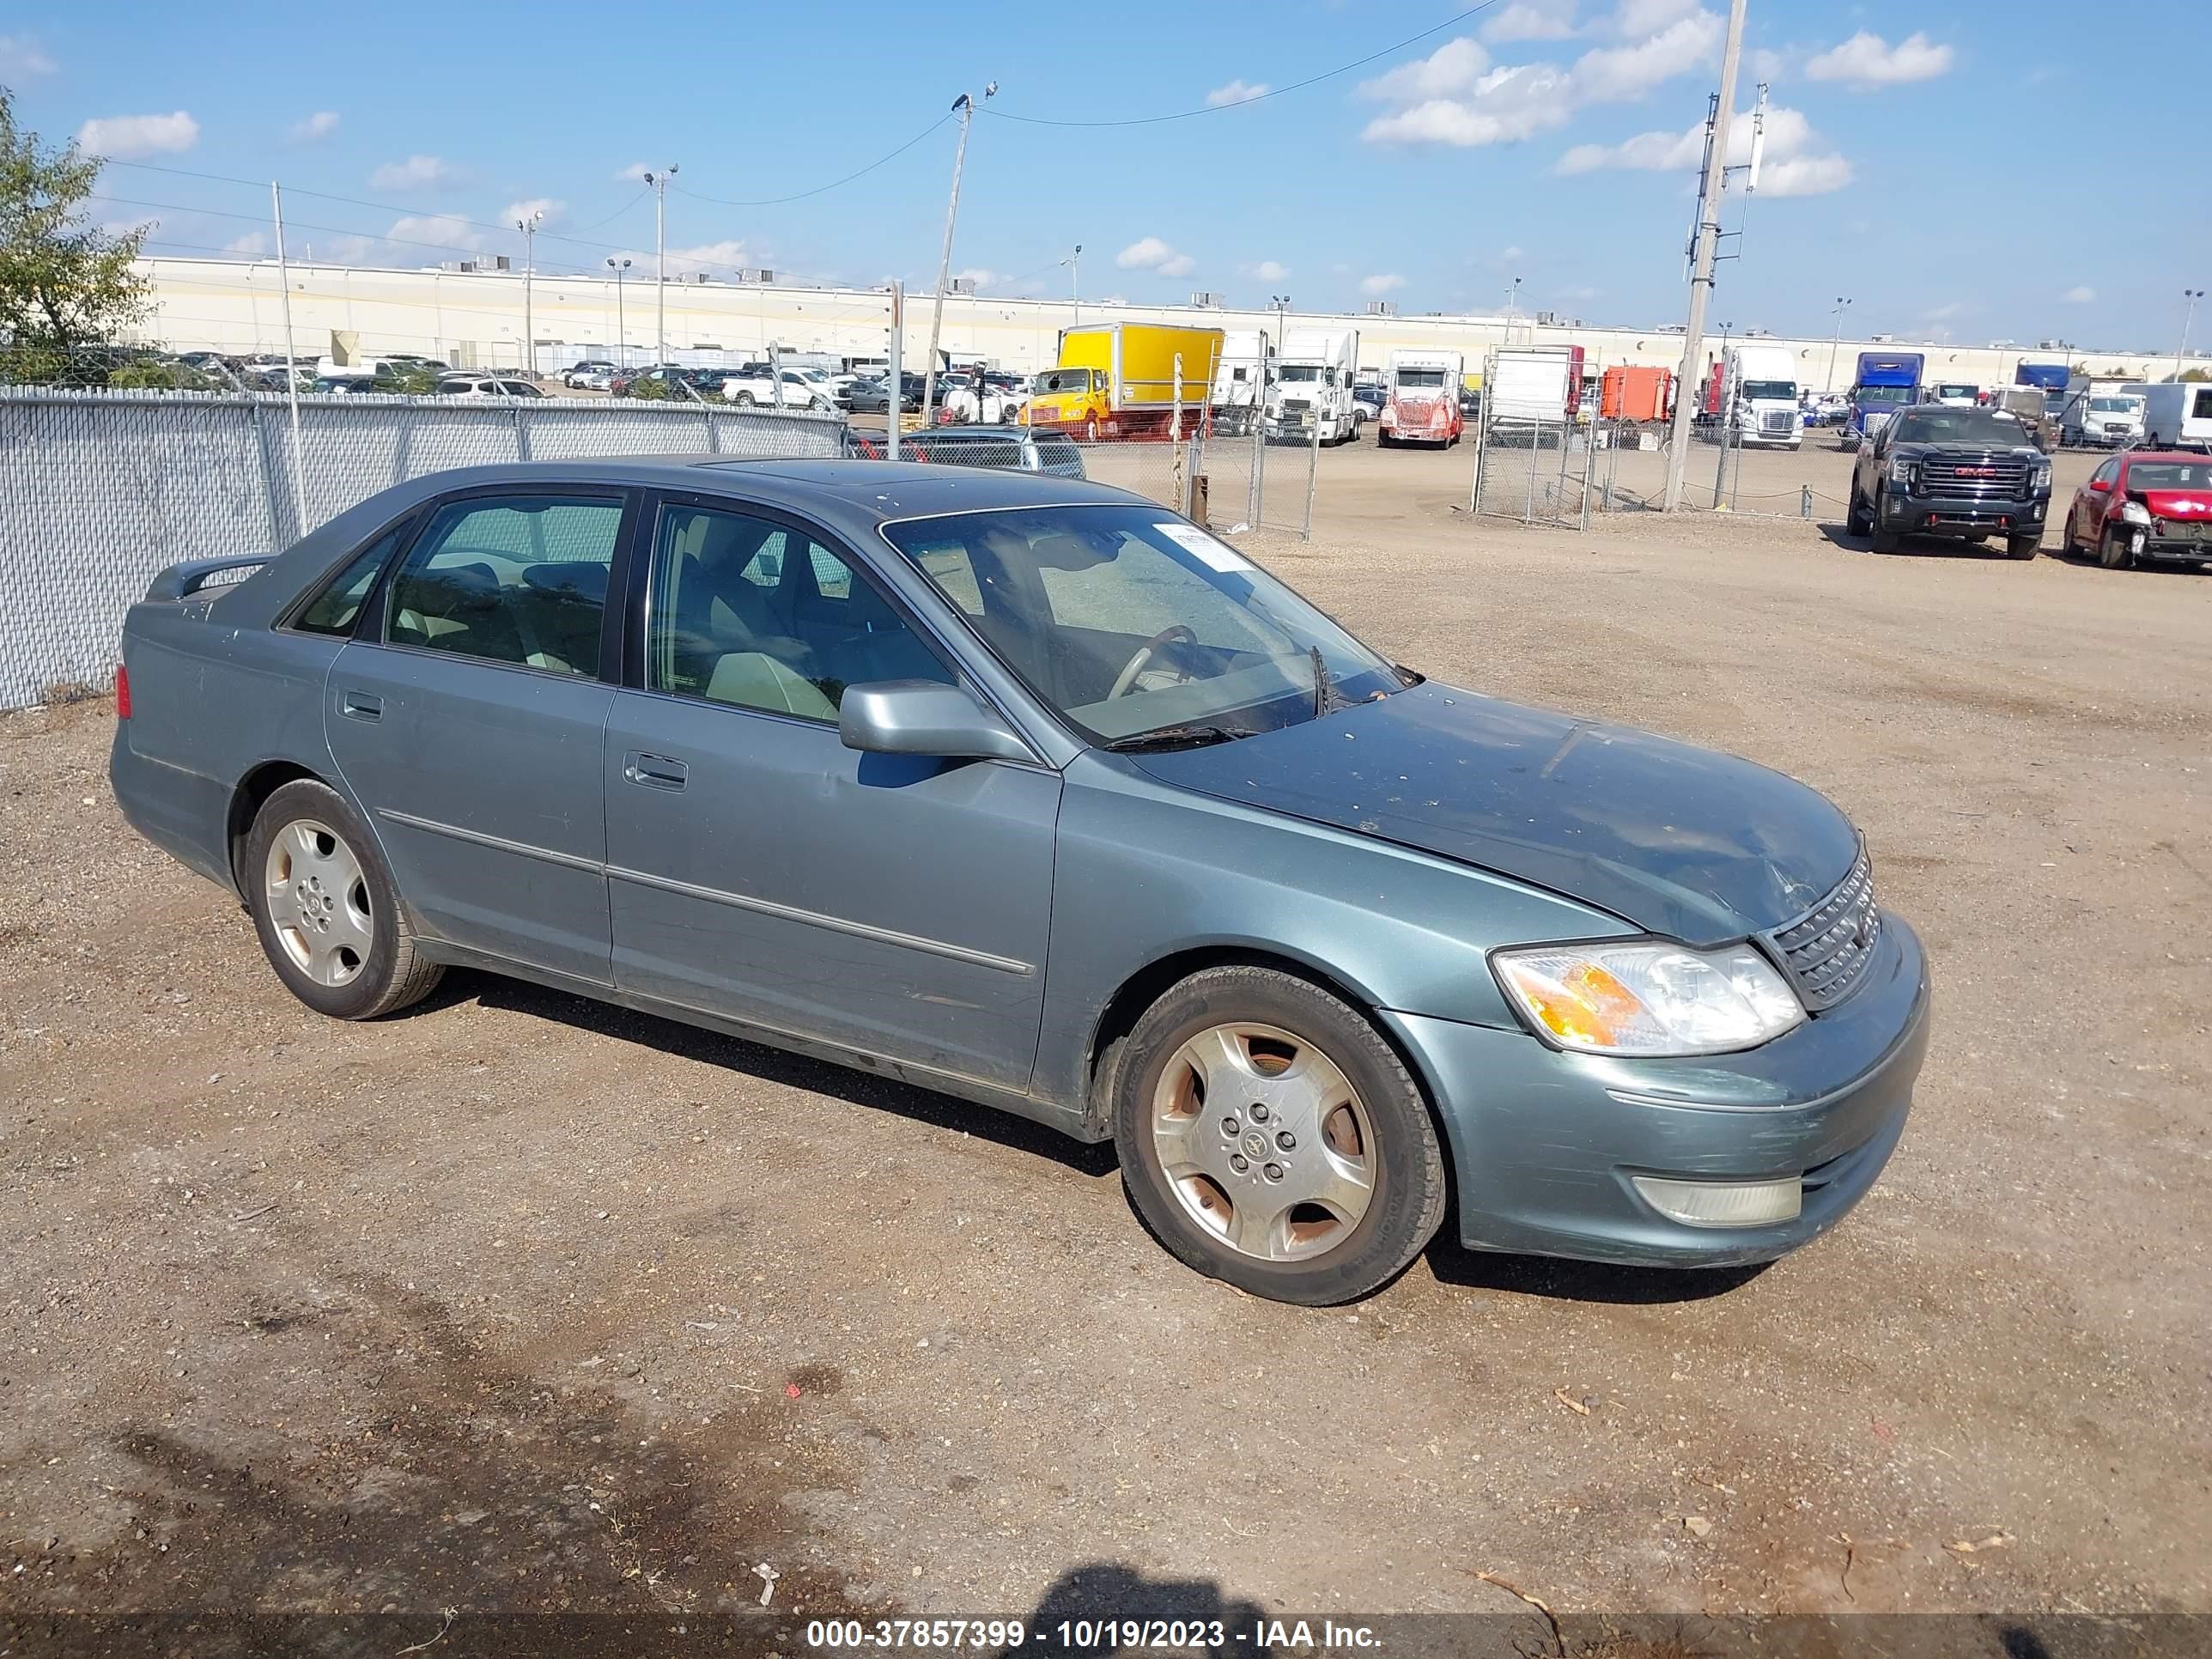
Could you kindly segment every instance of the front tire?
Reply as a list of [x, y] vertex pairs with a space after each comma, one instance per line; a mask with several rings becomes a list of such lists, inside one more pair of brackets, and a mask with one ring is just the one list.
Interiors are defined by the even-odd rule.
[[2103, 532], [2098, 548], [2099, 562], [2106, 568], [2120, 568], [2132, 562], [2132, 550], [2128, 533], [2118, 528], [2108, 527]]
[[1847, 511], [1847, 527], [1851, 533], [1861, 536], [1869, 535], [1872, 528], [1872, 518], [1855, 483], [1851, 488]]
[[1236, 965], [1201, 971], [1174, 987], [1142, 1015], [1110, 1063], [1116, 1142], [1132, 1205], [1169, 1250], [1191, 1267], [1257, 1296], [1304, 1305], [1331, 1305], [1362, 1297], [1395, 1278], [1428, 1243], [1443, 1220], [1448, 1190], [1441, 1149], [1424, 1095], [1396, 1054], [1358, 1012], [1312, 983], [1273, 969]]
[[2015, 561], [2026, 561], [2036, 558], [2040, 550], [2041, 538], [2039, 533], [2007, 538], [2006, 544], [2007, 557]]
[[430, 993], [444, 968], [420, 954], [380, 850], [366, 826], [345, 799], [320, 781], [301, 779], [276, 789], [262, 806], [246, 840], [240, 875], [264, 951], [286, 988], [307, 1006], [333, 1018], [365, 1021], [409, 1006]]

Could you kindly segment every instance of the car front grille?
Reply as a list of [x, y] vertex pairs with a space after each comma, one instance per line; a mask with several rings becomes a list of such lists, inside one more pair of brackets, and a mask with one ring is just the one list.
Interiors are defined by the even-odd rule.
[[1931, 494], [2011, 499], [2022, 493], [2027, 473], [2027, 462], [2018, 457], [1993, 453], [1980, 456], [1930, 454], [1921, 465], [1924, 488]]
[[1786, 434], [1792, 429], [1792, 417], [1785, 411], [1769, 411], [1763, 414], [1761, 419], [1761, 428], [1764, 433]]
[[1863, 848], [1851, 871], [1827, 896], [1803, 915], [1768, 935], [1769, 941], [1795, 981], [1808, 1009], [1816, 1013], [1840, 1004], [1856, 988], [1871, 962], [1881, 936], [1881, 922], [1867, 855]]

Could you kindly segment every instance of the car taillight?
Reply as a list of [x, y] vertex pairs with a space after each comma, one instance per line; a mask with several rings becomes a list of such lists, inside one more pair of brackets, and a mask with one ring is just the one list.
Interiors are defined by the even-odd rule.
[[127, 667], [118, 663], [115, 678], [115, 698], [118, 720], [129, 720], [132, 715], [132, 703]]

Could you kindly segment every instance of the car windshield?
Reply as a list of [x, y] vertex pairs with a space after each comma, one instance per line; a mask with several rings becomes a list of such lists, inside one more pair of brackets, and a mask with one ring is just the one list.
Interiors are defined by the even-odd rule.
[[1285, 364], [1279, 368], [1278, 378], [1283, 383], [1312, 383], [1321, 377], [1321, 370], [1318, 366], [1309, 364]]
[[2212, 490], [2212, 465], [2203, 463], [2134, 461], [2127, 466], [2125, 487], [2131, 489], [2177, 489]]
[[1869, 405], [1899, 404], [1908, 403], [1912, 396], [1912, 388], [1905, 386], [1863, 386], [1856, 389], [1855, 398], [1862, 406]]
[[2142, 398], [2130, 396], [2104, 396], [2090, 398], [2089, 406], [2094, 412], [2110, 413], [2128, 413], [2138, 411], [2142, 406]]
[[1899, 415], [1892, 423], [1890, 435], [1894, 443], [1967, 443], [2010, 447], [2024, 442], [2024, 432], [2015, 418], [2000, 412], [1976, 409], [1926, 407]]
[[1963, 398], [1971, 399], [1978, 395], [1978, 388], [1972, 385], [1963, 384], [1942, 384], [1936, 388], [1936, 394], [1939, 399], [1947, 400]]
[[1769, 400], [1795, 402], [1797, 395], [1796, 383], [1784, 380], [1746, 380], [1741, 384], [1740, 395], [1747, 399], [1761, 401]]
[[1043, 394], [1085, 392], [1089, 389], [1091, 370], [1078, 368], [1055, 368], [1039, 374], [1036, 380], [1034, 391]]
[[1247, 735], [1308, 721], [1334, 707], [1394, 692], [1403, 684], [1389, 663], [1224, 543], [1157, 507], [1087, 504], [967, 514], [886, 524], [881, 533], [969, 618], [975, 631], [1033, 693], [1091, 741], [1109, 744], [1196, 731], [1193, 742]]
[[1446, 381], [1446, 370], [1440, 368], [1401, 368], [1395, 372], [1395, 385], [1401, 389], [1432, 389], [1443, 387]]

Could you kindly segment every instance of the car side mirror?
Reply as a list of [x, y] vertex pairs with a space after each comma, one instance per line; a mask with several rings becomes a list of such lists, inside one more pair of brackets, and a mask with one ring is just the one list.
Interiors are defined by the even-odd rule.
[[2093, 492], [2100, 494], [2109, 494], [2112, 487], [2111, 481], [2092, 477], [2087, 486]]
[[843, 745], [860, 751], [958, 758], [1035, 759], [1032, 750], [1006, 721], [963, 688], [922, 680], [895, 680], [848, 686], [841, 705], [839, 731]]

